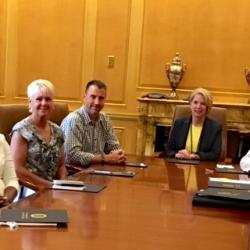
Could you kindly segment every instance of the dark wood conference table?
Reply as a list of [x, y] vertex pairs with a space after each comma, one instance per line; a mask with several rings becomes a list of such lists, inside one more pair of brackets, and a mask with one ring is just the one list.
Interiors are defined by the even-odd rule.
[[[13, 208], [30, 208], [67, 209], [69, 217], [69, 223], [67, 228], [57, 228], [19, 227], [14, 230], [4, 227], [0, 227], [0, 245], [2, 250], [70, 250], [94, 249], [131, 250], [152, 250], [165, 249], [177, 250], [181, 249], [206, 250], [206, 249], [233, 250], [249, 249], [250, 221], [250, 211], [233, 209], [198, 207], [192, 207], [192, 197], [196, 190], [207, 187], [208, 176], [223, 176], [213, 173], [215, 163], [202, 163], [198, 166], [170, 164], [159, 158], [129, 156], [129, 161], [145, 162], [149, 167], [145, 169], [125, 167], [139, 173], [132, 178], [91, 175], [83, 171], [75, 175], [76, 179], [83, 180], [89, 183], [104, 184], [108, 186], [99, 193], [92, 193], [69, 191], [50, 190], [41, 192], [24, 199], [13, 205]], [[124, 167], [107, 165], [97, 165], [93, 168], [103, 169], [123, 169]], [[230, 174], [230, 177], [237, 177]]]

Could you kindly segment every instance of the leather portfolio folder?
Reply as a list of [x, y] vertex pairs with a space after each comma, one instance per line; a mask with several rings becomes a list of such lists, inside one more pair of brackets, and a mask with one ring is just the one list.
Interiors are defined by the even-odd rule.
[[85, 183], [85, 189], [82, 191], [85, 192], [97, 193], [101, 191], [105, 188], [106, 188], [106, 186], [101, 184], [93, 184]]
[[38, 209], [3, 209], [1, 210], [0, 211], [0, 225], [9, 225], [9, 223], [16, 223], [16, 225], [25, 226], [63, 226], [63, 227], [67, 226], [68, 220], [67, 210], [60, 210]]
[[209, 188], [202, 191], [200, 191], [196, 193], [193, 197], [192, 204], [195, 206], [201, 206], [216, 207], [235, 208], [246, 209], [250, 209], [250, 193], [246, 190], [240, 190], [221, 188]]
[[201, 196], [207, 196], [220, 197], [233, 199], [244, 200], [250, 200], [250, 190], [243, 190], [227, 188], [222, 188], [208, 187], [207, 189], [199, 191], [197, 194]]
[[195, 194], [193, 198], [192, 204], [195, 206], [217, 207], [227, 208], [250, 209], [250, 201], [235, 200], [227, 198], [216, 197], [208, 196], [200, 196], [196, 194]]
[[194, 159], [183, 159], [171, 158], [167, 158], [167, 161], [170, 163], [183, 164], [192, 165], [196, 165], [200, 164], [200, 160], [196, 159], [198, 160]]

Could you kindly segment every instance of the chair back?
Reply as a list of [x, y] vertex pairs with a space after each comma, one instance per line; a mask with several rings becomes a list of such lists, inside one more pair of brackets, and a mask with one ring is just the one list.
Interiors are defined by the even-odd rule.
[[[226, 117], [226, 108], [216, 107], [212, 107], [208, 114], [208, 117], [215, 120], [221, 124], [222, 126], [222, 143], [221, 154], [219, 160], [223, 162], [226, 157], [227, 153], [227, 136]], [[173, 123], [174, 123], [176, 119], [183, 118], [189, 116], [191, 116], [191, 110], [189, 105], [176, 105], [173, 119]]]
[[[28, 108], [29, 107], [25, 104], [4, 104], [0, 105], [0, 133], [4, 134], [5, 137], [8, 142], [10, 142], [10, 138], [9, 134], [10, 134], [13, 127], [16, 123], [20, 121], [26, 117], [30, 114]], [[50, 116], [50, 120], [55, 123], [59, 125], [63, 119], [65, 117], [68, 115], [69, 111], [68, 105], [64, 103], [55, 103], [54, 105], [54, 109], [51, 114]]]

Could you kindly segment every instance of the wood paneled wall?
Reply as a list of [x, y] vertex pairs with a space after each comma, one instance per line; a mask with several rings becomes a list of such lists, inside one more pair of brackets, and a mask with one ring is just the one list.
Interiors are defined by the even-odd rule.
[[[56, 101], [67, 102], [72, 111], [81, 105], [83, 92], [86, 82], [92, 79], [100, 79], [108, 84], [108, 100], [104, 110], [110, 114], [120, 140], [125, 149], [130, 153], [135, 153], [137, 121], [138, 117], [137, 103], [136, 98], [148, 92], [161, 92], [168, 94], [170, 90], [165, 74], [165, 64], [171, 61], [178, 51], [182, 60], [187, 66], [187, 71], [178, 90], [180, 98], [186, 98], [191, 89], [201, 86], [211, 90], [216, 101], [247, 103], [250, 96], [250, 89], [244, 78], [244, 67], [250, 67], [250, 18], [249, 14], [250, 4], [248, 0], [231, 1], [225, 0], [191, 0], [187, 1], [167, 0], [52, 0], [0, 0], [0, 102], [5, 103], [26, 102], [26, 87], [33, 79], [44, 78], [51, 80], [56, 85]], [[114, 67], [108, 67], [108, 59], [110, 55], [114, 60]]]
[[6, 14], [6, 8], [5, 1], [0, 1], [0, 96], [4, 96], [5, 93], [4, 88], [5, 65], [6, 57], [5, 59], [6, 47], [5, 48], [6, 43], [5, 39], [6, 37]]

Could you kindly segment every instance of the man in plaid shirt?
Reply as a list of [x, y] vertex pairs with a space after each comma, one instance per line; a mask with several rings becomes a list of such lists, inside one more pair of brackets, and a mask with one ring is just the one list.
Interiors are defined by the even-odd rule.
[[126, 154], [121, 148], [117, 138], [113, 130], [112, 125], [106, 114], [99, 112], [103, 109], [106, 99], [106, 94], [107, 88], [105, 84], [98, 80], [91, 80], [86, 86], [84, 98], [84, 105], [79, 109], [69, 114], [62, 122], [61, 127], [64, 132], [65, 138], [65, 160], [67, 164], [76, 164], [85, 167], [91, 164], [104, 162], [111, 163], [123, 163], [126, 159]]

